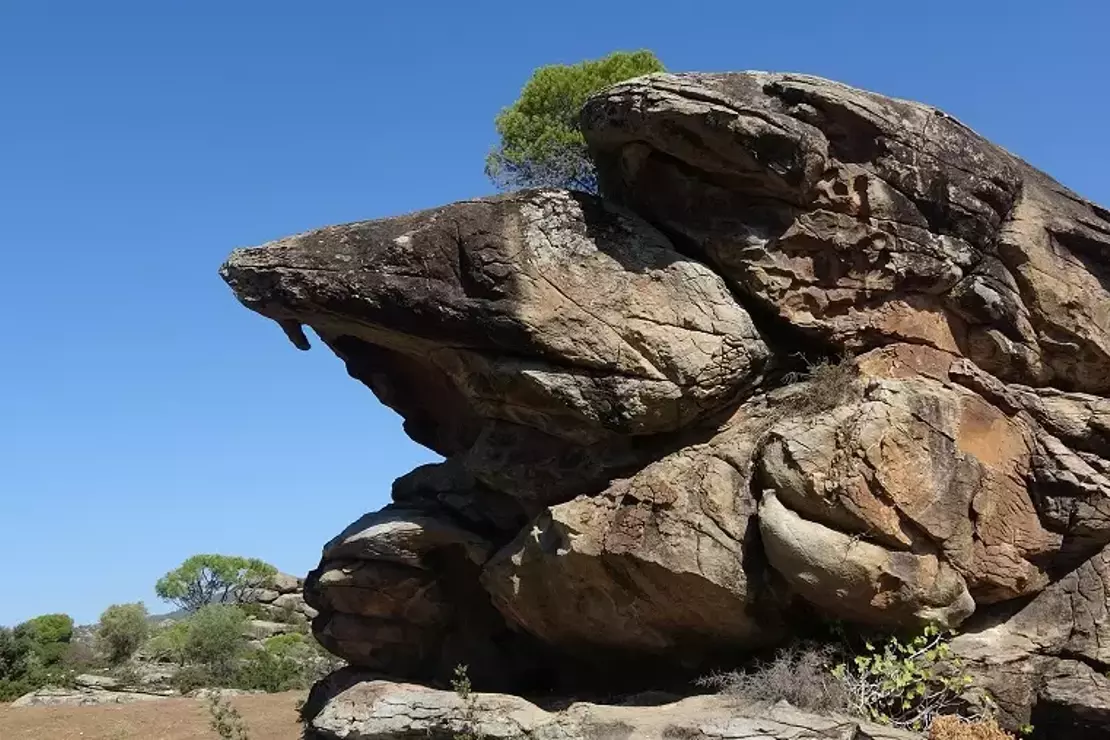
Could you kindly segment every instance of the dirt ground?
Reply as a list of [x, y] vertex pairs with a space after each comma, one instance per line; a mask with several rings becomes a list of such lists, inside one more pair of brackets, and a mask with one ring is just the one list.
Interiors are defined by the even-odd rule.
[[[78, 707], [37, 707], [15, 708], [0, 703], [0, 740], [216, 740], [216, 735], [210, 730], [207, 707], [203, 701], [192, 699], [167, 699], [125, 705]], [[300, 740], [301, 734], [296, 708], [299, 701], [305, 697], [305, 692], [288, 692], [279, 694], [234, 697], [232, 703], [242, 715], [248, 726], [251, 740]]]

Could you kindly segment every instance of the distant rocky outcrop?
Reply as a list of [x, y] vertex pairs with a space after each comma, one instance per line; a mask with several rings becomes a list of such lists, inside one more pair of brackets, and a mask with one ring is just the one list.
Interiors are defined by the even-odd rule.
[[109, 704], [124, 704], [161, 699], [177, 695], [176, 691], [164, 687], [128, 685], [113, 677], [93, 674], [81, 674], [74, 678], [71, 686], [66, 687], [50, 686], [43, 687], [24, 695], [13, 702], [11, 707], [50, 706], [93, 706]]
[[316, 610], [306, 604], [304, 596], [304, 579], [284, 573], [277, 573], [264, 588], [250, 589], [241, 594], [240, 601], [247, 606], [261, 618], [276, 622], [295, 623], [310, 620], [317, 615]]
[[233, 253], [221, 272], [244, 305], [272, 319], [304, 350], [309, 326], [383, 402], [404, 417], [406, 433], [446, 458], [397, 480], [391, 505], [356, 521], [329, 543], [305, 587], [318, 640], [355, 666], [405, 680], [444, 684], [456, 662], [468, 664], [479, 687], [573, 689], [586, 681], [690, 675], [745, 651], [775, 645], [817, 616], [891, 629], [936, 622], [964, 630], [959, 647], [996, 691], [1014, 725], [1040, 713], [1051, 730], [1076, 739], [1110, 733], [1106, 680], [1069, 690], [1080, 670], [1110, 668], [1106, 564], [1110, 543], [1110, 214], [935, 109], [803, 75], [754, 73], [651, 75], [610, 88], [588, 101], [581, 122], [600, 177], [601, 197], [559, 190], [524, 191], [387, 219], [328, 227]]

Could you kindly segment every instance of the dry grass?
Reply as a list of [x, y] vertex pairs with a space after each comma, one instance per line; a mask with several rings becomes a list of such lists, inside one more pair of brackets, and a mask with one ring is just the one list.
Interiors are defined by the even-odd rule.
[[844, 711], [848, 705], [844, 684], [830, 673], [832, 655], [828, 649], [816, 647], [795, 647], [780, 651], [772, 660], [758, 663], [751, 670], [716, 674], [699, 680], [700, 685], [718, 690], [745, 705], [770, 705], [784, 700], [801, 710], [817, 712]]
[[970, 721], [951, 715], [943, 715], [936, 718], [931, 725], [929, 740], [1014, 740], [1013, 736], [1000, 728], [994, 719]]
[[822, 361], [810, 366], [804, 375], [792, 374], [785, 379], [792, 384], [797, 383], [798, 387], [793, 393], [781, 397], [775, 409], [781, 417], [802, 417], [815, 415], [834, 408], [859, 397], [860, 389], [857, 372], [853, 359], [849, 357], [844, 357], [836, 362]]
[[[210, 716], [204, 702], [194, 699], [175, 698], [122, 705], [78, 707], [37, 707], [15, 708], [0, 704], [0, 737], [4, 740], [138, 740], [215, 740], [216, 736], [209, 726]], [[230, 700], [242, 715], [254, 740], [301, 740], [301, 728], [297, 714], [297, 703], [305, 697], [304, 691], [235, 697]]]

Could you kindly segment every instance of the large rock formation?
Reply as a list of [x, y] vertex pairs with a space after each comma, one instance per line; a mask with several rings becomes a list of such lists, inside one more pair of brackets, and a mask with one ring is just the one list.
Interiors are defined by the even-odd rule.
[[320, 640], [354, 665], [404, 679], [445, 683], [455, 662], [470, 664], [479, 685], [518, 687], [622, 673], [650, 682], [659, 669], [696, 671], [732, 653], [775, 644], [789, 633], [792, 620], [816, 614], [887, 629], [936, 622], [968, 630], [961, 647], [989, 675], [1025, 676], [1009, 708], [1016, 722], [1038, 704], [1052, 707], [1057, 728], [1105, 715], [1110, 696], [1092, 697], [1084, 711], [1060, 666], [1110, 667], [1106, 557], [1110, 539], [1110, 215], [936, 109], [797, 74], [650, 75], [610, 88], [587, 102], [581, 122], [600, 176], [601, 196], [545, 189], [465, 202], [395, 218], [326, 228], [233, 253], [222, 273], [244, 305], [278, 322], [296, 346], [307, 349], [306, 325], [347, 364], [347, 371], [403, 417], [407, 434], [445, 457], [396, 481], [392, 505], [351, 525], [327, 546], [305, 589]]

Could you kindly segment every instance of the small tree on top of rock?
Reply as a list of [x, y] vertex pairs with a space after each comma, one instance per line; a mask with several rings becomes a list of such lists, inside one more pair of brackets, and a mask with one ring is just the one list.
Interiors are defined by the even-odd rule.
[[194, 612], [209, 604], [238, 603], [252, 590], [268, 587], [277, 573], [275, 567], [259, 559], [213, 554], [202, 554], [190, 557], [176, 569], [168, 573], [157, 582], [155, 590], [159, 597], [172, 603], [189, 612]]
[[589, 95], [608, 86], [646, 74], [664, 71], [664, 66], [651, 51], [642, 50], [634, 52], [615, 52], [599, 60], [591, 60], [572, 65], [549, 65], [537, 69], [522, 90], [518, 100], [499, 114], [495, 122], [501, 144], [487, 156], [486, 173], [501, 190], [523, 187], [563, 187], [590, 192], [597, 191], [596, 173], [578, 123], [579, 113]]

